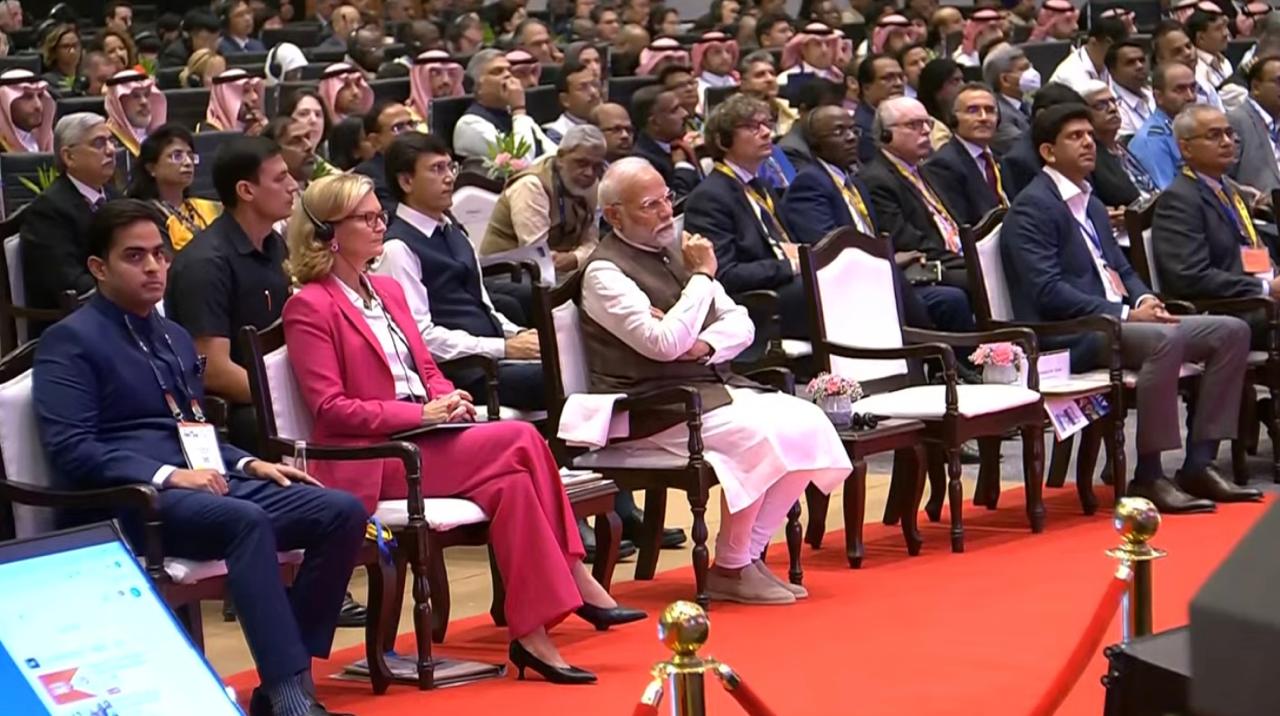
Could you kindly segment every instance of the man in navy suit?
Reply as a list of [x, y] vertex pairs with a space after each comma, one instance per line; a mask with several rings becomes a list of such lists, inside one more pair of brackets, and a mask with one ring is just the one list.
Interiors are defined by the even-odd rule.
[[962, 87], [955, 97], [953, 108], [954, 122], [953, 137], [924, 163], [922, 171], [936, 190], [955, 219], [962, 224], [973, 226], [994, 208], [1008, 204], [1003, 189], [1003, 180], [990, 145], [995, 133], [998, 113], [995, 96], [984, 84], [972, 83]]
[[408, 131], [414, 131], [415, 124], [408, 108], [401, 102], [390, 100], [378, 100], [363, 118], [364, 129], [366, 136], [375, 152], [374, 156], [355, 167], [352, 171], [370, 177], [373, 181], [377, 198], [385, 211], [394, 213], [396, 206], [395, 196], [387, 183], [385, 165], [385, 152], [397, 136]]
[[[794, 238], [798, 243], [815, 244], [831, 231], [849, 225], [868, 236], [878, 236], [869, 190], [855, 174], [858, 164], [858, 132], [852, 118], [842, 106], [827, 106], [815, 109], [801, 121], [807, 143], [814, 148], [816, 162], [800, 172], [785, 196], [782, 210], [784, 222], [794, 229]], [[967, 295], [962, 289], [943, 285], [913, 287], [903, 281], [903, 306], [905, 323], [914, 327], [955, 331], [970, 331], [975, 328]], [[899, 254], [900, 264], [923, 259], [917, 251]]]
[[[169, 258], [162, 232], [164, 217], [143, 201], [112, 201], [99, 210], [88, 228], [89, 267], [99, 292], [85, 307], [48, 329], [39, 342], [33, 373], [33, 395], [43, 448], [59, 481], [70, 488], [89, 489], [132, 484], [153, 485], [158, 491], [166, 556], [227, 562], [229, 589], [263, 684], [251, 701], [250, 716], [323, 716], [330, 713], [315, 701], [309, 660], [328, 656], [346, 586], [364, 538], [366, 515], [360, 502], [345, 492], [325, 490], [299, 469], [262, 461], [219, 440], [202, 415], [202, 364], [185, 329], [153, 310], [164, 295]], [[305, 558], [290, 591], [280, 581], [277, 551], [305, 549]], [[203, 441], [180, 440], [179, 426], [202, 433]]]
[[715, 161], [715, 168], [686, 199], [684, 230], [707, 237], [715, 246], [718, 265], [717, 278], [732, 297], [753, 290], [772, 290], [778, 293], [782, 335], [786, 337], [807, 338], [807, 309], [802, 283], [799, 276], [798, 251], [790, 226], [786, 225], [779, 203], [768, 186], [756, 175], [772, 150], [772, 117], [768, 106], [759, 100], [740, 94], [728, 98], [713, 110], [705, 125], [706, 145]]
[[[1268, 246], [1254, 226], [1246, 201], [1226, 173], [1235, 162], [1237, 147], [1234, 130], [1223, 112], [1208, 105], [1192, 105], [1179, 114], [1172, 126], [1186, 165], [1156, 202], [1151, 237], [1155, 269], [1162, 292], [1173, 298], [1195, 300], [1266, 295], [1280, 298], [1280, 282]], [[1246, 316], [1254, 331], [1253, 346], [1265, 350], [1269, 331], [1264, 315]]]
[[692, 149], [684, 144], [685, 124], [688, 114], [681, 104], [677, 92], [656, 85], [639, 89], [632, 98], [630, 108], [632, 122], [637, 130], [633, 153], [646, 159], [659, 171], [667, 185], [679, 199], [689, 194], [702, 178], [696, 155]]
[[[1092, 193], [1087, 179], [1096, 162], [1096, 147], [1088, 107], [1068, 103], [1042, 111], [1033, 121], [1032, 138], [1046, 167], [1014, 201], [1003, 225], [1001, 245], [1015, 316], [1020, 321], [1051, 321], [1103, 314], [1122, 319], [1122, 360], [1125, 368], [1137, 371], [1137, 465], [1128, 493], [1150, 499], [1163, 512], [1213, 511], [1215, 502], [1261, 499], [1257, 491], [1238, 487], [1223, 478], [1213, 465], [1219, 440], [1234, 438], [1249, 345], [1249, 325], [1229, 316], [1171, 316], [1130, 266], [1112, 234], [1106, 208]], [[1177, 404], [1180, 368], [1186, 362], [1203, 364], [1182, 467], [1174, 482], [1164, 477], [1160, 453], [1182, 447]], [[1073, 369], [1093, 367], [1086, 341], [1073, 346]]]
[[861, 133], [859, 145], [859, 160], [866, 164], [877, 154], [876, 145], [876, 138], [872, 128], [875, 116], [881, 103], [888, 99], [904, 95], [906, 76], [900, 64], [890, 55], [873, 53], [865, 58], [859, 65], [857, 78], [861, 88], [861, 99], [854, 111], [853, 117]]

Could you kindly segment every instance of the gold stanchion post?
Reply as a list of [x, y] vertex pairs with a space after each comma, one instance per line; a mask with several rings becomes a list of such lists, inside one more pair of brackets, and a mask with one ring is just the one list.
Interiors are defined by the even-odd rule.
[[705, 644], [709, 635], [709, 621], [704, 610], [694, 602], [678, 601], [669, 605], [663, 612], [659, 621], [659, 638], [673, 653], [671, 660], [663, 664], [672, 701], [672, 713], [676, 716], [705, 716], [705, 672], [716, 667], [716, 662], [702, 659], [697, 652]]
[[1167, 555], [1164, 551], [1152, 547], [1149, 543], [1158, 531], [1161, 521], [1160, 513], [1148, 499], [1136, 497], [1124, 497], [1117, 503], [1113, 516], [1113, 526], [1123, 541], [1118, 547], [1108, 550], [1107, 554], [1133, 570], [1133, 579], [1123, 602], [1122, 640], [1127, 642], [1135, 638], [1151, 634], [1153, 630], [1153, 603], [1152, 562]]

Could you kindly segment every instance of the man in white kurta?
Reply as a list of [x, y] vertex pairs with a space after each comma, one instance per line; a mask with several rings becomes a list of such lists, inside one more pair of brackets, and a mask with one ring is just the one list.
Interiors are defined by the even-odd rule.
[[[745, 309], [733, 302], [715, 278], [716, 262], [713, 247], [705, 238], [687, 235], [677, 244], [672, 221], [671, 198], [660, 174], [641, 158], [627, 158], [612, 164], [601, 183], [600, 203], [615, 233], [604, 238], [584, 269], [581, 305], [593, 390], [601, 390], [605, 376], [615, 387], [628, 381], [622, 362], [643, 367], [645, 375], [634, 384], [673, 384], [681, 379], [663, 376], [663, 365], [671, 365], [671, 376], [685, 375], [704, 395], [702, 430], [705, 460], [714, 468], [722, 489], [722, 525], [716, 541], [715, 563], [708, 576], [707, 593], [711, 599], [764, 604], [790, 603], [807, 593], [772, 574], [758, 558], [809, 482], [828, 493], [849, 475], [852, 465], [835, 430], [818, 407], [793, 396], [748, 386], [750, 382], [729, 372], [727, 364], [752, 342], [755, 329]], [[688, 427], [680, 423], [632, 441], [635, 448], [687, 455]], [[653, 286], [666, 280], [674, 300], [666, 301]], [[593, 344], [616, 351], [603, 365], [600, 351], [593, 352]]]

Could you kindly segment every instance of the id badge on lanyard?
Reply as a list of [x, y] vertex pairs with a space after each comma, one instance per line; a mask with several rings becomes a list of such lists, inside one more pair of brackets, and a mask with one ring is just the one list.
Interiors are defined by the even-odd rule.
[[182, 421], [177, 424], [180, 442], [189, 470], [214, 470], [224, 475], [228, 473], [221, 455], [215, 428], [209, 423]]

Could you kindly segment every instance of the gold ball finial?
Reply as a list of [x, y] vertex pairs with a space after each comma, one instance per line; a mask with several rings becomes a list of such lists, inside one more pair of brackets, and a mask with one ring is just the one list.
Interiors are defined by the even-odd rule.
[[1113, 516], [1113, 526], [1124, 542], [1120, 550], [1133, 559], [1150, 559], [1163, 554], [1149, 546], [1150, 540], [1155, 536], [1161, 523], [1161, 515], [1152, 502], [1144, 498], [1136, 497], [1125, 497], [1117, 502]]
[[658, 632], [660, 640], [677, 656], [693, 656], [707, 641], [709, 634], [709, 621], [704, 610], [696, 604], [688, 601], [676, 601], [665, 608], [659, 619]]

